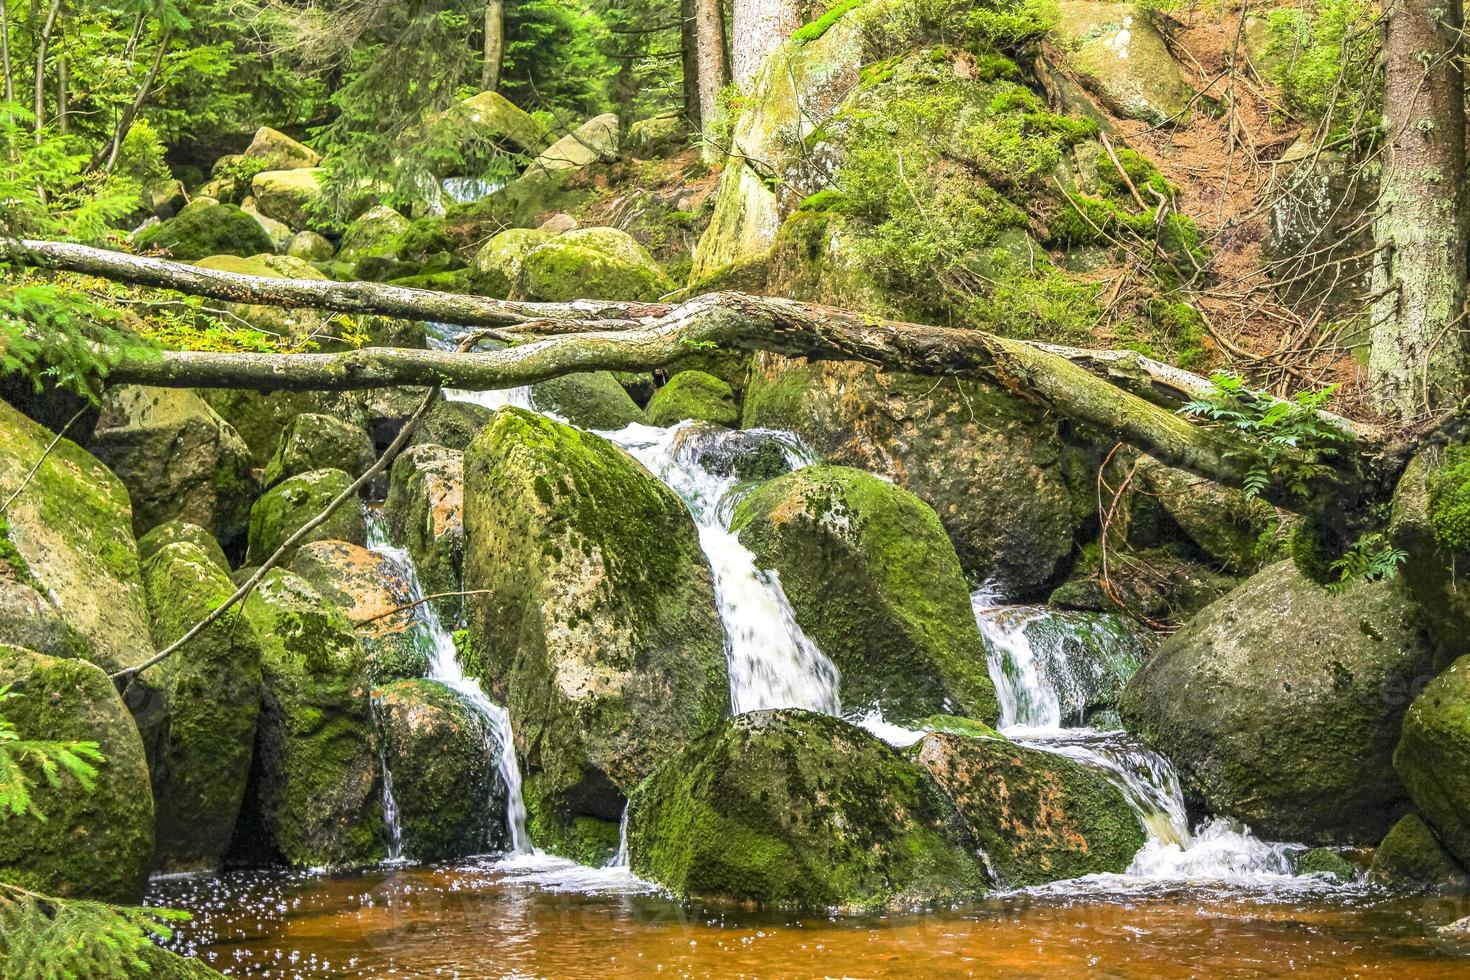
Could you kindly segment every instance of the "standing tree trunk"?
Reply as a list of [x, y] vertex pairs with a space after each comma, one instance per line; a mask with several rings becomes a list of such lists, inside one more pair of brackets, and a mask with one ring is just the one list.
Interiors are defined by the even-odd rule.
[[[13, 103], [15, 96], [13, 62], [12, 64], [8, 10], [8, 5], [4, 0], [0, 0], [0, 66], [3, 66], [3, 97], [7, 104]], [[7, 121], [13, 124], [14, 118], [13, 113], [7, 111]]]
[[504, 34], [504, 13], [503, 0], [486, 0], [484, 22], [484, 37], [481, 91], [498, 91], [503, 61], [505, 41]]
[[685, 115], [692, 129], [698, 132], [709, 120], [702, 112], [699, 95], [699, 78], [700, 68], [697, 27], [697, 0], [680, 0], [680, 29], [682, 84], [682, 95]]
[[709, 125], [717, 115], [720, 92], [730, 83], [730, 63], [726, 32], [723, 0], [693, 0], [698, 70], [697, 92], [700, 125]]
[[1385, 49], [1385, 114], [1388, 142], [1376, 236], [1379, 249], [1374, 271], [1375, 300], [1369, 364], [1370, 391], [1377, 407], [1386, 414], [1404, 421], [1443, 409], [1465, 395], [1470, 372], [1467, 353], [1465, 313], [1467, 260], [1465, 101], [1461, 56], [1462, 0], [1393, 0], [1387, 18]]
[[35, 53], [34, 106], [33, 104], [35, 140], [38, 145], [42, 142], [42, 136], [45, 120], [45, 70], [50, 39], [60, 12], [61, 0], [52, 0], [45, 22], [36, 40]]
[[734, 81], [743, 90], [749, 87], [768, 55], [773, 51], [801, 25], [800, 5], [793, 0], [733, 0], [731, 60]]

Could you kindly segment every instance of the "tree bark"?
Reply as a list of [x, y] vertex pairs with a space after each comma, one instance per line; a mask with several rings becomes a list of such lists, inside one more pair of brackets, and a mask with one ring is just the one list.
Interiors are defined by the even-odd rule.
[[721, 91], [730, 83], [730, 61], [726, 32], [723, 0], [693, 0], [697, 55], [697, 95], [700, 125], [705, 127], [715, 120]]
[[[14, 80], [8, 12], [8, 4], [0, 0], [0, 68], [3, 68], [3, 96], [6, 103], [13, 103], [15, 97]], [[13, 113], [7, 110], [7, 121], [13, 123], [14, 118]]]
[[748, 89], [768, 56], [800, 26], [800, 6], [793, 0], [733, 0], [731, 59], [734, 82], [743, 90]]
[[485, 0], [483, 58], [481, 87], [482, 91], [498, 91], [504, 55], [504, 13], [503, 0]]
[[707, 118], [702, 114], [699, 96], [699, 74], [700, 70], [697, 25], [696, 0], [680, 0], [680, 28], [682, 91], [685, 115], [692, 129], [697, 132], [706, 124]]
[[1395, 0], [1388, 11], [1385, 44], [1385, 117], [1389, 134], [1376, 235], [1380, 248], [1374, 270], [1374, 309], [1369, 364], [1370, 395], [1383, 414], [1405, 421], [1437, 412], [1463, 399], [1470, 373], [1465, 319], [1467, 249], [1465, 111], [1461, 42], [1462, 0]]
[[61, 0], [52, 0], [45, 22], [36, 40], [35, 51], [34, 103], [33, 107], [35, 140], [38, 146], [41, 143], [45, 117], [45, 69], [50, 39], [61, 8]]

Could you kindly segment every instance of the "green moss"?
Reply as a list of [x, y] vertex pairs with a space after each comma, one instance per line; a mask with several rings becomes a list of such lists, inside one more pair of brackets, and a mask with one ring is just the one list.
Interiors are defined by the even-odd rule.
[[[295, 532], [325, 509], [327, 504], [353, 484], [353, 476], [336, 469], [319, 469], [287, 478], [261, 496], [251, 508], [247, 563], [258, 563], [273, 553]], [[356, 500], [348, 500], [338, 507], [326, 521], [314, 530], [298, 545], [320, 540], [341, 540], [359, 544], [365, 544], [366, 528], [362, 511]]]
[[524, 794], [527, 811], [527, 833], [537, 846], [554, 854], [587, 866], [600, 867], [607, 865], [619, 849], [620, 821], [566, 812], [544, 798], [534, 785]]
[[1400, 892], [1434, 892], [1444, 894], [1456, 894], [1470, 890], [1470, 875], [1444, 848], [1432, 830], [1418, 813], [1410, 813], [1398, 821], [1377, 848], [1369, 872], [1370, 881]]
[[192, 262], [211, 256], [224, 254], [246, 257], [275, 251], [269, 236], [255, 218], [234, 205], [218, 204], [186, 207], [178, 216], [141, 232], [133, 242], [139, 251], [163, 248], [174, 260]]
[[701, 371], [685, 370], [676, 374], [654, 394], [646, 412], [648, 424], [656, 426], [670, 426], [684, 420], [704, 421], [726, 426], [738, 425], [740, 413], [731, 386], [720, 379]]
[[600, 371], [566, 375], [538, 383], [532, 387], [532, 400], [538, 411], [553, 412], [580, 427], [598, 430], [618, 430], [632, 422], [645, 421], [644, 413], [610, 371]]
[[970, 718], [941, 714], [935, 714], [914, 722], [915, 728], [930, 731], [974, 737], [1002, 739], [1006, 738], [990, 726]]
[[1320, 847], [1307, 850], [1296, 860], [1296, 874], [1310, 874], [1320, 875], [1341, 881], [1351, 881], [1355, 876], [1355, 869], [1347, 860], [1330, 848]]
[[1429, 502], [1428, 518], [1435, 537], [1445, 547], [1461, 552], [1470, 552], [1470, 445], [1459, 444], [1446, 447], [1439, 465], [1432, 470], [1427, 479]]
[[791, 36], [791, 40], [798, 45], [804, 45], [820, 38], [840, 19], [864, 3], [868, 0], [840, 0], [819, 18], [797, 29]]

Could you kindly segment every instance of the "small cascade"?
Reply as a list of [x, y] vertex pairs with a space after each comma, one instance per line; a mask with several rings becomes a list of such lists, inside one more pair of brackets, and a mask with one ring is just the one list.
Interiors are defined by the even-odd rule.
[[[1000, 731], [1015, 742], [1076, 760], [1100, 771], [1121, 790], [1145, 830], [1147, 839], [1124, 876], [1092, 876], [1125, 887], [1164, 882], [1281, 883], [1292, 876], [1290, 854], [1300, 846], [1259, 840], [1245, 827], [1228, 820], [1213, 819], [1192, 830], [1177, 775], [1168, 760], [1143, 746], [1124, 731], [1105, 731], [1084, 727], [1062, 727], [1085, 706], [1088, 686], [1098, 680], [1068, 659], [1063, 618], [1044, 608], [999, 605], [992, 593], [982, 589], [971, 596], [977, 622], [986, 641], [990, 672], [1001, 705]], [[1045, 887], [1049, 890], [1089, 887], [1089, 878], [1078, 884], [1062, 882]], [[1081, 618], [1072, 628], [1097, 629], [1096, 624]]]
[[748, 440], [753, 436], [778, 441], [792, 469], [812, 464], [811, 454], [792, 434], [762, 430], [728, 431], [686, 422], [666, 429], [637, 424], [604, 435], [627, 450], [685, 501], [696, 523], [701, 547], [710, 563], [718, 611], [725, 630], [733, 714], [771, 708], [796, 707], [833, 715], [840, 714], [838, 669], [802, 631], [776, 574], [757, 568], [755, 557], [728, 528], [745, 486], [735, 472], [719, 473], [704, 462], [729, 458], [723, 443]]
[[[465, 675], [459, 663], [452, 635], [443, 625], [433, 603], [421, 602], [415, 609], [415, 616], [430, 642], [430, 661], [429, 678], [459, 693], [486, 722], [492, 736], [487, 741], [487, 751], [495, 752], [498, 771], [507, 793], [506, 830], [509, 854], [522, 854], [531, 851], [526, 826], [527, 815], [522, 790], [522, 781], [514, 746], [513, 735], [508, 710], [490, 700], [474, 680]], [[401, 571], [409, 584], [411, 597], [417, 602], [424, 594], [413, 562], [406, 550], [393, 546], [388, 540], [385, 523], [380, 512], [370, 508], [368, 512], [368, 549], [387, 557]], [[384, 764], [385, 814], [388, 808], [387, 796], [391, 791], [391, 776]]]
[[[457, 389], [444, 389], [445, 399], [478, 405], [494, 411], [504, 407], [532, 408], [531, 386], [518, 386], [512, 388], [481, 391], [472, 391]], [[428, 341], [435, 350], [454, 350], [457, 346], [456, 335], [460, 332], [460, 328], [444, 323], [428, 323]]]
[[378, 743], [378, 753], [382, 778], [382, 802], [385, 830], [388, 846], [388, 863], [396, 863], [403, 860], [402, 833], [400, 814], [394, 791], [391, 770], [387, 760], [381, 735], [383, 725], [380, 716], [381, 707], [375, 697], [372, 701], [372, 711], [375, 726], [379, 734]]
[[625, 805], [619, 824], [619, 843], [616, 851], [608, 866], [615, 869], [628, 869], [630, 865], [630, 858], [628, 842], [628, 806]]

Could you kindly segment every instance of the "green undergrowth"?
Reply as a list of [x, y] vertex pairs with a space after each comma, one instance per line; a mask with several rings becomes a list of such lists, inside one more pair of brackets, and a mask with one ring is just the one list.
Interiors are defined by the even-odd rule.
[[1440, 465], [1428, 477], [1428, 513], [1430, 525], [1437, 540], [1446, 547], [1462, 552], [1470, 552], [1470, 445], [1447, 446]]
[[863, 5], [868, 0], [841, 0], [838, 4], [829, 9], [818, 18], [795, 31], [792, 35], [792, 41], [799, 45], [803, 45], [819, 39], [839, 20], [855, 9]]

